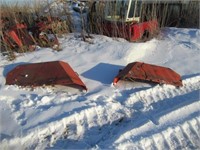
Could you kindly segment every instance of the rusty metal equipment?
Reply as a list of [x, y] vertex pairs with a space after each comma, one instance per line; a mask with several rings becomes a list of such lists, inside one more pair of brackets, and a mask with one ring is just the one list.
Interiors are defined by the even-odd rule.
[[20, 65], [16, 67], [7, 74], [6, 79], [6, 84], [9, 85], [16, 85], [28, 87], [32, 87], [48, 85], [51, 86], [57, 85], [74, 87], [75, 88], [87, 90], [86, 86], [85, 85], [78, 76], [76, 72], [71, 68], [69, 64], [61, 61], [52, 61], [54, 62], [49, 62], [37, 63]]
[[154, 37], [159, 33], [160, 27], [167, 26], [177, 26], [183, 21], [182, 17], [183, 11], [183, 6], [187, 4], [180, 1], [174, 0], [94, 0], [89, 10], [89, 16], [88, 14], [89, 21], [91, 25], [90, 28], [91, 32], [103, 34], [112, 37], [117, 37], [124, 38], [131, 42], [140, 41], [146, 41]]
[[19, 49], [24, 49], [24, 48], [31, 51], [35, 50], [36, 46], [36, 44], [32, 36], [30, 35], [29, 34], [27, 30], [27, 26], [23, 24], [19, 24], [19, 23], [15, 25], [10, 27], [7, 29], [2, 31], [1, 38], [2, 38], [1, 45], [4, 50], [4, 47], [2, 46], [6, 45], [8, 49], [9, 47], [11, 51], [13, 49], [18, 49], [18, 51], [20, 51]]
[[164, 84], [169, 84], [173, 85], [177, 87], [182, 86], [182, 81], [180, 75], [174, 71], [172, 69], [160, 66], [139, 62], [135, 62], [128, 64], [124, 69], [120, 71], [118, 75], [114, 78], [113, 84], [118, 84], [116, 83], [120, 80], [139, 81], [151, 82], [155, 83]]
[[54, 49], [55, 50], [60, 50], [60, 44], [56, 35], [53, 30], [53, 29], [52, 25], [54, 21], [50, 18], [46, 17], [43, 17], [39, 18], [39, 19], [35, 21], [35, 26], [34, 26], [30, 28], [29, 27], [29, 31], [33, 34], [32, 35], [39, 46], [44, 47], [50, 47]]

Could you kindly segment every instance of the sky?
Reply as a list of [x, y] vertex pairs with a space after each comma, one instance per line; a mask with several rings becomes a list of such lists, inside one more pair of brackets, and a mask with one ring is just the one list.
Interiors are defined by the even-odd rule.
[[31, 1], [35, 1], [33, 0], [1, 0], [1, 2], [6, 3], [17, 3], [17, 2], [21, 3]]
[[27, 4], [34, 2], [36, 0], [1, 0], [1, 4], [4, 4], [9, 5], [12, 4], [10, 5], [16, 4], [20, 5]]
[[[17, 4], [15, 3], [21, 4], [25, 4], [35, 2], [39, 1], [37, 2], [42, 2], [39, 0], [1, 0], [1, 3], [10, 4]], [[47, 1], [51, 1], [53, 0], [49, 0]], [[45, 0], [41, 0], [43, 1]]]

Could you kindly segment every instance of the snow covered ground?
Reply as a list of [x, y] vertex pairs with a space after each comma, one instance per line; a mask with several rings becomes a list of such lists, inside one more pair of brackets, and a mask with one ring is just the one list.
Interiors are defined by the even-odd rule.
[[[200, 29], [187, 29], [167, 28], [161, 31], [160, 36], [145, 43], [130, 43], [123, 39], [118, 38], [114, 38], [98, 35], [93, 35], [92, 43], [84, 42], [76, 33], [70, 34], [60, 40], [63, 50], [59, 52], [53, 50], [49, 48], [41, 48], [34, 52], [19, 55], [15, 60], [11, 62], [0, 56], [0, 126], [0, 149], [77, 149], [156, 149], [160, 150], [167, 149], [200, 149], [200, 51]], [[57, 60], [68, 62], [71, 66], [79, 75], [88, 88], [87, 92], [81, 92], [75, 89], [68, 89], [68, 91], [59, 90], [55, 90], [50, 87], [30, 89], [19, 87], [15, 85], [11, 86], [5, 85], [5, 80], [6, 74], [16, 66], [21, 64], [52, 61]], [[177, 72], [182, 76], [183, 82], [183, 86], [179, 88], [169, 85], [155, 85], [137, 82], [133, 83], [123, 81], [119, 81], [117, 85], [113, 87], [112, 82], [118, 71], [128, 64], [135, 61], [141, 61], [147, 63], [169, 67]]]

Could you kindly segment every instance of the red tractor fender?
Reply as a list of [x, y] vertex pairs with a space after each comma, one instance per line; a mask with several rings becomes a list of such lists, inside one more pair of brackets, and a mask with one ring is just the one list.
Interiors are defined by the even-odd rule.
[[155, 83], [162, 84], [170, 84], [178, 87], [181, 86], [182, 86], [182, 82], [181, 77], [179, 74], [172, 70], [172, 69], [160, 66], [149, 64], [141, 62], [134, 62], [129, 64], [121, 71], [120, 71], [118, 75], [114, 78], [113, 82], [114, 86], [119, 80], [138, 81], [142, 81]]
[[59, 85], [64, 86], [68, 86], [77, 88], [87, 90], [87, 88], [83, 82], [81, 80], [77, 74], [71, 67], [68, 63], [60, 61], [54, 61], [52, 62], [47, 62], [28, 64], [20, 65], [16, 67], [7, 74], [6, 79], [6, 84], [9, 85], [17, 85], [26, 87], [30, 87], [45, 86], [43, 85], [50, 86]]

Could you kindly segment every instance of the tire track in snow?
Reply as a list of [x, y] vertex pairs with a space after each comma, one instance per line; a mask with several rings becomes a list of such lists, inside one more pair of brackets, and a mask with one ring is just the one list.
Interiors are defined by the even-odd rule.
[[165, 140], [169, 143], [169, 147], [171, 147], [168, 149], [174, 149], [178, 147], [177, 143], [178, 142], [174, 140], [175, 138], [175, 134], [174, 136], [173, 129], [172, 128], [168, 128], [168, 129], [164, 131], [164, 135], [166, 135], [164, 140]]
[[[157, 150], [161, 150], [165, 148], [163, 147], [162, 149], [160, 146], [159, 139], [161, 139], [161, 137], [162, 136], [159, 135], [155, 136], [152, 138], [155, 144], [155, 148], [156, 146]], [[141, 143], [140, 142], [140, 144], [141, 144]]]
[[[131, 95], [124, 103], [133, 113], [128, 124], [124, 124], [119, 127], [112, 132], [119, 130], [118, 138], [113, 139], [113, 144], [114, 142], [113, 149], [121, 145], [116, 143], [122, 143], [130, 139], [134, 143], [146, 134], [154, 135], [157, 131], [150, 131], [158, 127], [158, 131], [162, 131], [166, 126], [174, 125], [172, 121], [177, 122], [183, 121], [188, 119], [187, 117], [194, 113], [198, 114], [199, 112], [200, 102], [196, 99], [199, 95], [200, 81], [200, 75], [192, 78], [184, 80], [183, 83], [183, 87], [180, 88], [176, 88], [172, 86], [167, 85], [161, 86], [157, 86], [147, 90], [138, 92]], [[170, 148], [172, 142], [168, 141], [164, 138], [163, 141], [166, 146]], [[178, 137], [174, 137], [176, 144], [174, 145], [179, 145]], [[190, 102], [186, 99], [192, 95], [195, 95]], [[112, 135], [108, 135], [107, 140], [112, 139]], [[138, 102], [142, 103], [144, 107], [141, 107], [141, 103], [137, 108]], [[103, 145], [107, 143], [101, 142], [100, 145]], [[140, 117], [132, 117], [138, 115]], [[177, 115], [181, 113], [183, 115]], [[125, 125], [127, 127], [121, 127]], [[118, 149], [123, 148], [122, 146]], [[120, 93], [116, 95], [121, 95]], [[197, 143], [192, 143], [195, 145]], [[103, 148], [107, 146], [106, 144]], [[193, 129], [196, 130], [198, 129]]]
[[[184, 87], [179, 89], [173, 88], [175, 87], [169, 86], [159, 87], [160, 91], [159, 92], [165, 93], [162, 91], [166, 91], [168, 92], [168, 96], [163, 96], [163, 94], [160, 96], [155, 95], [157, 94], [156, 92], [153, 96], [157, 99], [156, 100], [152, 99], [154, 100], [150, 103], [149, 104], [155, 103], [159, 101], [160, 99], [163, 100], [167, 98], [172, 98], [178, 96], [176, 95], [181, 95], [188, 92], [198, 89], [199, 85], [198, 87], [199, 81], [199, 77], [195, 77], [194, 79], [189, 79], [185, 81], [183, 81], [184, 83]], [[110, 133], [109, 133], [105, 135], [107, 137], [104, 137], [104, 141], [109, 140], [112, 136], [113, 133], [119, 129], [117, 128], [120, 128], [120, 126], [118, 127], [115, 128], [117, 129], [111, 129]], [[130, 131], [128, 132], [131, 132], [131, 135], [134, 135], [134, 132]], [[153, 95], [152, 94], [153, 93], [149, 92], [149, 95]], [[164, 141], [165, 143], [169, 143], [165, 140]], [[101, 146], [103, 142], [100, 141]], [[175, 90], [178, 92], [173, 92]], [[179, 143], [178, 140], [176, 140], [177, 142], [178, 143]], [[145, 109], [143, 110], [147, 110], [149, 109]], [[194, 81], [191, 83], [189, 82]], [[142, 93], [142, 92], [143, 91], [139, 92]], [[148, 95], [148, 94], [146, 95], [147, 97]], [[166, 145], [171, 145], [169, 144], [168, 144]], [[109, 113], [108, 116], [110, 115]], [[169, 105], [168, 107], [170, 107]], [[176, 137], [174, 138], [176, 139]]]
[[[122, 143], [117, 146], [118, 149], [128, 149], [126, 148], [132, 149], [136, 147], [145, 150], [149, 149], [153, 150], [155, 149], [160, 150], [167, 149], [171, 150], [178, 149], [199, 149], [200, 147], [199, 138], [195, 139], [196, 137], [196, 136], [192, 134], [188, 134], [188, 132], [192, 132], [193, 129], [189, 126], [188, 127], [188, 123], [196, 122], [194, 121], [198, 118], [193, 118], [193, 119], [177, 125], [172, 128], [170, 127], [163, 131], [152, 135], [150, 137], [146, 137], [142, 138], [138, 141], [131, 141]], [[195, 141], [196, 143], [193, 142]], [[154, 147], [151, 146], [153, 145]]]
[[[101, 140], [104, 134], [100, 134], [98, 138], [98, 136], [94, 137], [98, 139], [92, 140], [91, 139], [86, 137], [97, 133], [99, 128], [103, 126], [111, 123], [118, 120], [122, 117], [124, 116], [124, 114], [116, 113], [117, 109], [119, 109], [120, 105], [114, 109], [110, 109], [112, 108], [108, 105], [105, 107], [99, 106], [90, 108], [82, 111], [74, 116], [74, 123], [73, 120], [70, 124], [74, 126], [76, 126], [76, 130], [78, 129], [79, 129], [78, 133], [77, 130], [75, 133], [77, 134], [75, 134], [70, 137], [68, 137], [68, 139], [79, 140], [80, 143], [81, 141], [87, 144], [87, 146], [92, 147], [100, 138]], [[90, 129], [94, 129], [91, 132], [90, 134]], [[66, 118], [67, 121], [70, 118]], [[68, 141], [63, 142], [66, 144], [67, 142]], [[68, 124], [66, 120], [66, 125]]]
[[198, 130], [197, 128], [192, 127], [195, 126], [196, 124], [199, 125], [199, 124], [197, 124], [198, 122], [197, 122], [197, 119], [195, 118], [195, 121], [194, 122], [197, 122], [197, 123], [194, 123], [194, 125], [191, 124], [191, 122], [188, 122], [189, 125], [192, 131], [196, 137], [197, 139], [200, 139], [200, 135], [199, 135], [200, 130]]
[[[160, 138], [157, 138], [157, 143], [160, 143], [158, 146], [162, 147], [160, 148], [161, 150], [166, 149], [170, 149], [170, 146], [168, 141], [166, 140], [164, 139], [166, 139], [164, 134], [162, 132], [159, 134], [155, 136]], [[140, 143], [141, 144], [142, 144], [141, 140]]]
[[195, 145], [196, 145], [200, 142], [197, 142], [200, 140], [196, 141], [198, 139], [198, 135], [197, 137], [194, 133], [193, 135], [194, 132], [192, 132], [193, 130], [193, 128], [189, 125], [187, 121], [186, 121], [183, 126], [180, 127], [185, 135], [186, 135], [187, 138], [188, 136], [188, 143], [189, 147], [191, 147], [193, 149], [197, 148], [192, 146]]
[[[85, 110], [81, 110], [80, 112], [75, 113], [70, 116], [57, 121], [52, 122], [41, 126], [38, 130], [37, 126], [35, 129], [31, 129], [28, 134], [23, 136], [24, 137], [17, 137], [8, 141], [0, 143], [9, 147], [13, 147], [17, 146], [19, 141], [20, 141], [25, 148], [28, 145], [35, 145], [34, 149], [35, 148], [39, 148], [38, 149], [42, 148], [47, 141], [48, 141], [48, 147], [52, 144], [56, 143], [57, 139], [62, 140], [63, 140], [62, 136], [63, 136], [66, 126], [70, 131], [71, 129], [70, 134], [67, 138], [67, 139], [76, 141], [83, 140], [81, 141], [90, 143], [89, 139], [84, 140], [83, 137], [91, 128], [95, 128], [96, 127], [98, 128], [112, 123], [119, 120], [124, 117], [123, 113], [118, 112], [121, 106], [119, 103], [115, 103], [115, 107], [110, 106], [114, 104], [112, 104], [108, 103], [105, 107], [100, 106], [89, 108]], [[102, 139], [102, 136], [107, 133], [103, 133], [105, 134], [99, 136], [99, 139]], [[68, 140], [64, 139], [65, 143]]]
[[[196, 123], [196, 120], [200, 119], [200, 113], [199, 109], [200, 105], [199, 101], [198, 101], [187, 106], [187, 109], [184, 108], [186, 107], [182, 107], [165, 115], [160, 117], [161, 123], [158, 125], [152, 124], [154, 123], [149, 124], [150, 122], [151, 121], [147, 121], [147, 123], [141, 123], [140, 122], [141, 126], [136, 126], [132, 125], [133, 127], [128, 130], [121, 135], [120, 135], [119, 139], [116, 140], [115, 143], [123, 143], [128, 139], [132, 139], [130, 140], [134, 143], [141, 140], [141, 137], [146, 139], [151, 138], [156, 134], [158, 134], [162, 132], [164, 137], [167, 135], [165, 132], [167, 133], [169, 132], [166, 132], [168, 127], [172, 126], [173, 128], [172, 129], [176, 128], [177, 124], [179, 125], [181, 121], [183, 125], [177, 126], [181, 129], [180, 133], [184, 135], [182, 137], [183, 141], [187, 141], [187, 144], [183, 144], [186, 146], [190, 145], [190, 148], [196, 148], [196, 147], [200, 148], [200, 145], [198, 144], [200, 133], [196, 133], [198, 134], [196, 136], [193, 131], [199, 131], [199, 124]], [[167, 146], [168, 145], [178, 145], [174, 147], [181, 147], [178, 144], [178, 140], [176, 140], [176, 144], [172, 144], [174, 143], [169, 141], [170, 137], [171, 136], [167, 136], [164, 140]], [[188, 118], [182, 118], [177, 118], [177, 116], [173, 114], [178, 114], [177, 113], [186, 115], [185, 111], [189, 115]], [[187, 121], [189, 117], [194, 119], [191, 121]], [[193, 112], [191, 112], [191, 108], [194, 108]], [[132, 122], [138, 122], [140, 121], [134, 120]], [[174, 137], [176, 139], [180, 139], [182, 138], [178, 138]], [[190, 114], [194, 112], [194, 115]], [[190, 127], [189, 124], [193, 124]], [[140, 132], [136, 131], [138, 130], [142, 131]], [[119, 146], [124, 144], [119, 144], [121, 145], [116, 145]], [[127, 139], [122, 138], [124, 137]], [[166, 149], [166, 148], [165, 146], [164, 149]], [[156, 115], [159, 116], [159, 114]], [[167, 148], [167, 149], [171, 149], [169, 148]]]
[[187, 145], [187, 144], [186, 140], [188, 140], [184, 138], [186, 138], [184, 133], [183, 132], [182, 127], [179, 125], [174, 129], [175, 133], [179, 133], [177, 135], [178, 140], [179, 138], [180, 144], [182, 147], [183, 147]]
[[161, 100], [163, 100], [167, 98], [171, 98], [176, 97], [176, 96], [185, 94], [195, 90], [199, 90], [200, 88], [200, 76], [199, 76], [184, 80], [183, 81], [183, 87], [177, 88], [173, 86], [169, 85], [164, 85], [162, 86], [158, 85], [150, 89], [138, 92], [133, 94], [125, 101], [125, 105], [128, 107], [132, 107], [135, 102], [140, 101], [147, 107], [153, 103], [155, 103]]

